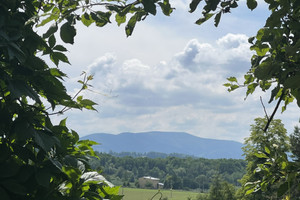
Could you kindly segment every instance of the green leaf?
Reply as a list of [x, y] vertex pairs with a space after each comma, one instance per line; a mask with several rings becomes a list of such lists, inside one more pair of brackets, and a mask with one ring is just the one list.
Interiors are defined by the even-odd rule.
[[247, 5], [249, 9], [254, 10], [257, 6], [257, 1], [255, 0], [247, 0]]
[[259, 158], [270, 158], [268, 156], [263, 153], [255, 153], [254, 155]]
[[210, 13], [206, 13], [204, 17], [199, 19], [195, 22], [197, 25], [200, 25], [205, 22], [213, 16], [215, 14]]
[[51, 68], [50, 71], [51, 75], [61, 78], [61, 77], [65, 77], [67, 75], [65, 74], [58, 69], [56, 68]]
[[126, 33], [127, 37], [131, 35], [132, 35], [132, 33], [135, 27], [137, 20], [137, 14], [135, 13], [136, 14], [132, 16], [128, 22], [125, 28]]
[[43, 38], [47, 38], [54, 34], [58, 29], [57, 23], [54, 23], [54, 24], [50, 26], [50, 27], [44, 35], [43, 33]]
[[69, 60], [68, 59], [65, 54], [64, 54], [60, 52], [55, 52], [51, 53], [51, 57], [50, 55], [52, 61], [58, 66], [59, 62], [60, 61], [70, 64]]
[[38, 27], [43, 26], [53, 20], [57, 20], [59, 16], [60, 11], [59, 8], [55, 7], [52, 9], [52, 13], [49, 15], [50, 14], [45, 14], [50, 16], [45, 19], [39, 24], [38, 23]]
[[88, 27], [95, 21], [90, 17], [91, 16], [87, 13], [85, 13], [81, 16], [81, 20], [84, 25]]
[[169, 0], [164, 0], [163, 4], [162, 2], [157, 3], [160, 5], [160, 6], [163, 12], [166, 16], [171, 16], [169, 15], [173, 12], [173, 8], [171, 8], [171, 6], [169, 2]]
[[54, 136], [51, 136], [41, 131], [37, 132], [35, 132], [34, 137], [35, 142], [46, 152], [49, 152], [54, 146], [59, 144], [59, 143], [58, 139]]
[[246, 97], [247, 95], [248, 97], [248, 95], [253, 93], [258, 85], [257, 83], [251, 83], [253, 84], [249, 84], [247, 87]]
[[51, 35], [48, 40], [49, 46], [51, 48], [53, 48], [56, 43], [56, 40], [54, 35]]
[[78, 182], [80, 178], [81, 174], [81, 171], [77, 168], [76, 168], [69, 166], [64, 166], [63, 165], [62, 170], [68, 177], [72, 182]]
[[270, 154], [270, 149], [269, 148], [265, 146], [264, 148], [266, 153], [269, 154]]
[[269, 46], [266, 44], [261, 44], [258, 46], [253, 46], [249, 49], [254, 50], [255, 50], [258, 56], [265, 56], [266, 54], [269, 50]]
[[273, 67], [271, 63], [267, 60], [266, 60], [262, 63], [255, 69], [254, 74], [257, 79], [264, 80], [268, 80], [272, 77], [272, 73], [271, 73], [273, 69]]
[[118, 14], [120, 13], [117, 13], [115, 17], [115, 18], [116, 21], [119, 27], [121, 24], [126, 22], [126, 15], [122, 16]]
[[237, 82], [237, 81], [236, 77], [230, 77], [226, 79], [229, 81], [232, 82]]
[[235, 90], [239, 88], [239, 86], [234, 84], [231, 84], [230, 88], [228, 88], [229, 93], [230, 92]]
[[76, 34], [76, 30], [75, 27], [68, 22], [67, 22], [61, 26], [60, 31], [60, 35], [62, 40], [66, 43], [68, 43], [73, 44], [74, 42], [74, 38]]
[[300, 80], [300, 73], [296, 73], [296, 74], [287, 78], [284, 83], [285, 88], [289, 88], [293, 89], [300, 88], [299, 82]]
[[53, 49], [54, 50], [61, 51], [64, 52], [68, 50], [64, 47], [65, 46], [60, 45], [56, 45]]
[[91, 110], [95, 110], [96, 109], [92, 106], [97, 105], [96, 103], [88, 99], [81, 99], [83, 100], [79, 100], [81, 101], [79, 102], [81, 106], [87, 109]]
[[215, 17], [214, 21], [215, 21], [214, 25], [216, 26], [214, 27], [218, 27], [220, 20], [222, 12], [221, 10]]
[[105, 26], [106, 24], [110, 22], [110, 20], [111, 12], [104, 12], [99, 11], [95, 12], [91, 12], [91, 14], [90, 14], [92, 19], [95, 21], [96, 26], [101, 27]]
[[28, 83], [21, 81], [16, 80], [12, 81], [8, 81], [8, 86], [7, 86], [11, 92], [11, 97], [14, 98], [19, 98], [24, 95], [29, 97], [38, 103], [40, 103], [41, 102], [38, 95], [36, 91], [34, 91], [32, 87], [27, 84]]
[[194, 12], [201, 1], [202, 0], [192, 0], [192, 1], [189, 6], [190, 7], [190, 11], [188, 12], [192, 12], [190, 13]]
[[143, 3], [144, 9], [145, 11], [151, 13], [152, 15], [156, 15], [156, 6], [153, 0], [142, 0], [142, 5]]

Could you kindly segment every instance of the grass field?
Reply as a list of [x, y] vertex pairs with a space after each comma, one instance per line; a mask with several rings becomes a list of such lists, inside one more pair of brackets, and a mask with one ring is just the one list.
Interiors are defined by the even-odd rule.
[[[148, 200], [155, 195], [158, 191], [159, 190], [150, 189], [146, 189], [128, 188], [120, 188], [119, 192], [124, 195], [123, 200]], [[188, 200], [188, 198], [190, 198], [189, 200], [195, 200], [197, 195], [199, 194], [199, 193], [187, 191], [172, 190], [160, 190], [163, 196], [168, 198], [168, 200]], [[160, 199], [160, 195], [158, 195], [152, 200], [158, 200]]]

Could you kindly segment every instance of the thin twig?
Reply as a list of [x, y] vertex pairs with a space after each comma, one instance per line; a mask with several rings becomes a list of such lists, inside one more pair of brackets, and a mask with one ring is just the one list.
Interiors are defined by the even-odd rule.
[[273, 119], [273, 118], [275, 115], [282, 100], [285, 94], [285, 92], [286, 91], [282, 90], [282, 93], [279, 100], [278, 101], [274, 110], [272, 114], [268, 120], [268, 121], [264, 129], [264, 132], [266, 132], [270, 124]]
[[264, 110], [265, 114], [267, 118], [267, 120], [269, 120], [269, 116], [268, 115], [265, 107], [262, 100], [262, 97], [260, 95], [260, 100]]

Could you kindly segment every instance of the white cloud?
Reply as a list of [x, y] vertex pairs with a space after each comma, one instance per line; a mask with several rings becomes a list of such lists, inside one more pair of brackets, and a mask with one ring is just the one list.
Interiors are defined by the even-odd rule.
[[[82, 135], [98, 132], [117, 133], [128, 131], [134, 132], [155, 130], [166, 131], [185, 131], [198, 136], [213, 138], [236, 140], [240, 141], [249, 134], [249, 126], [255, 117], [265, 115], [259, 100], [260, 95], [266, 100], [269, 96], [261, 92], [256, 93], [244, 101], [245, 93], [243, 89], [228, 93], [226, 88], [222, 86], [228, 76], [241, 76], [250, 68], [250, 58], [252, 54], [249, 50], [248, 35], [252, 35], [261, 25], [263, 20], [238, 17], [232, 14], [223, 17], [219, 28], [215, 29], [211, 22], [200, 27], [193, 24], [196, 19], [189, 20], [194, 17], [200, 17], [201, 13], [193, 15], [183, 14], [176, 9], [173, 18], [155, 17], [148, 16], [147, 21], [137, 25], [133, 37], [125, 39], [123, 28], [118, 28], [110, 26], [100, 30], [90, 27], [88, 30], [79, 26], [76, 48], [70, 49], [72, 53], [70, 59], [74, 65], [67, 74], [79, 73], [85, 69], [96, 76], [91, 83], [97, 93], [88, 92], [83, 95], [99, 103], [98, 112], [90, 112], [72, 111], [68, 113], [68, 124]], [[286, 123], [291, 124], [291, 120], [297, 115], [293, 109], [287, 115], [293, 117], [287, 117]], [[187, 2], [176, 0], [176, 4], [182, 5], [182, 9], [187, 9]], [[72, 83], [68, 83], [72, 91], [76, 91], [73, 78]], [[241, 12], [241, 16], [250, 15], [250, 12]], [[272, 104], [266, 108], [271, 112]]]

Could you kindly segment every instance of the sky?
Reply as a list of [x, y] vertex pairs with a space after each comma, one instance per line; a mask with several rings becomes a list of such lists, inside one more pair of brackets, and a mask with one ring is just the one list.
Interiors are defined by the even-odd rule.
[[[181, 0], [170, 0], [172, 6], [176, 8], [169, 18], [160, 14], [152, 16], [137, 24], [132, 36], [127, 38], [125, 34], [125, 25], [118, 27], [115, 22], [102, 28], [91, 26], [87, 28], [82, 25], [77, 25], [77, 34], [74, 45], [68, 47], [68, 56], [72, 65], [61, 64], [61, 69], [68, 75], [65, 84], [70, 94], [74, 95], [81, 87], [76, 81], [81, 79], [80, 75], [82, 71], [92, 74], [95, 78], [90, 82], [92, 91], [83, 92], [84, 97], [92, 100], [97, 103], [97, 112], [72, 110], [62, 115], [52, 117], [55, 122], [67, 117], [68, 126], [78, 132], [80, 136], [96, 133], [106, 133], [117, 134], [123, 132], [168, 131], [186, 132], [199, 137], [232, 140], [242, 142], [250, 133], [250, 126], [256, 117], [261, 117], [265, 115], [260, 99], [261, 96], [269, 116], [276, 105], [267, 103], [269, 99], [269, 93], [264, 93], [259, 90], [245, 100], [245, 89], [240, 89], [229, 93], [223, 84], [227, 82], [226, 77], [234, 76], [241, 80], [250, 67], [250, 59], [253, 53], [249, 49], [248, 38], [255, 35], [258, 30], [263, 26], [269, 12], [264, 4], [260, 2], [257, 9], [253, 11], [248, 10], [245, 5], [245, 1], [240, 1], [240, 6], [229, 14], [223, 15], [219, 27], [215, 27], [212, 20], [199, 26], [194, 23], [201, 15], [201, 9], [192, 14], [188, 12], [189, 1]], [[297, 106], [293, 103], [282, 115], [279, 111], [275, 118], [282, 119], [290, 134], [299, 119]]]

